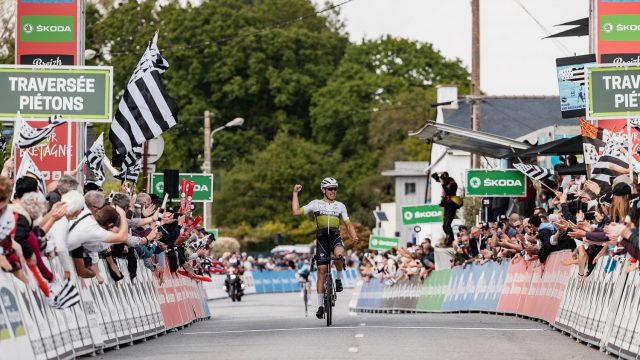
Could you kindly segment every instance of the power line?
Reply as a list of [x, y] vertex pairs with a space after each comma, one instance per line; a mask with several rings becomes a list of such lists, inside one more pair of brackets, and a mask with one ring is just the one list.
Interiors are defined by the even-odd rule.
[[[353, 1], [355, 0], [346, 0], [339, 3], [331, 5], [321, 10], [294, 18], [275, 24], [268, 26], [264, 28], [247, 33], [219, 39], [191, 45], [180, 45], [173, 47], [168, 47], [160, 49], [162, 53], [180, 50], [199, 48], [214, 44], [219, 44], [229, 42], [233, 40], [249, 37], [271, 31], [277, 29], [285, 28], [296, 23], [315, 17], [329, 11], [333, 10]], [[138, 53], [126, 52], [117, 52], [115, 53], [110, 53], [111, 56], [118, 55], [136, 54]]]
[[[521, 0], [514, 0], [533, 20], [543, 31], [547, 36], [551, 35], [551, 33], [522, 3]], [[556, 39], [554, 38], [550, 38], [553, 42], [560, 50], [564, 52], [568, 55], [572, 55], [574, 53], [573, 52], [569, 50], [566, 46]]]

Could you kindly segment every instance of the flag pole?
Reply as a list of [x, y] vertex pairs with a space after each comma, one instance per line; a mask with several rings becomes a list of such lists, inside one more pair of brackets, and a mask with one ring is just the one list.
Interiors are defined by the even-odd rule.
[[633, 181], [633, 165], [632, 161], [634, 160], [633, 158], [632, 147], [633, 147], [631, 135], [631, 117], [630, 112], [627, 112], [626, 124], [627, 130], [628, 153], [627, 156], [628, 156], [629, 170], [629, 175], [632, 181]]

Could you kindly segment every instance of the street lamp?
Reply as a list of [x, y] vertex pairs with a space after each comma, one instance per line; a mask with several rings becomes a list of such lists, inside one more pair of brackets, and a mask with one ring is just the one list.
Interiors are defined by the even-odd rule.
[[230, 127], [242, 126], [244, 123], [244, 119], [239, 117], [236, 118], [228, 122], [224, 125], [213, 130], [210, 135], [210, 144], [211, 148], [214, 142], [214, 135], [215, 133]]
[[[211, 115], [210, 111], [206, 110], [204, 116], [204, 162], [202, 168], [205, 174], [211, 173], [211, 150], [213, 142], [213, 138], [215, 133], [227, 128], [240, 126], [244, 124], [244, 119], [239, 117], [236, 118], [219, 127], [212, 131], [210, 129]], [[205, 204], [203, 211], [204, 223], [206, 228], [211, 228], [212, 201]]]

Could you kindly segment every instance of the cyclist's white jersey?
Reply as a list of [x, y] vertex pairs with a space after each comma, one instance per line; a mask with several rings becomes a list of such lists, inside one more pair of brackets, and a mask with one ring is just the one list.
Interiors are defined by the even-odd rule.
[[338, 201], [336, 201], [329, 203], [322, 200], [313, 200], [303, 207], [304, 215], [313, 212], [316, 222], [317, 228], [324, 232], [326, 229], [327, 235], [331, 229], [338, 229], [340, 224], [340, 219], [347, 225], [350, 221], [345, 205]]

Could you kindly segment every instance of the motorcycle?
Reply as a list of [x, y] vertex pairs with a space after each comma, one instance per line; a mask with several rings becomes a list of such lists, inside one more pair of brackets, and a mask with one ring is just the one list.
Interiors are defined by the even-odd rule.
[[229, 296], [233, 302], [237, 301], [239, 302], [244, 294], [245, 285], [241, 277], [243, 270], [237, 267], [229, 267], [227, 273], [227, 277], [225, 281], [225, 287], [227, 291]]

